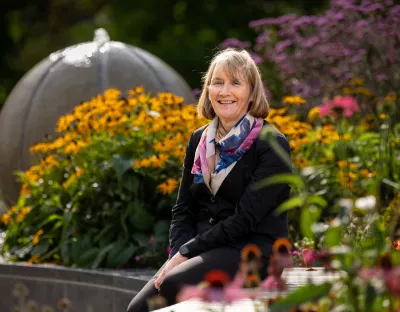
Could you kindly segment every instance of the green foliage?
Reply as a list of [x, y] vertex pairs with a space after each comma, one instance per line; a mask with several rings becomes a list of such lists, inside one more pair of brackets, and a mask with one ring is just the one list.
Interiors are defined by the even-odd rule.
[[118, 90], [111, 90], [77, 107], [72, 114], [60, 118], [57, 130], [61, 135], [52, 142], [40, 143], [30, 149], [42, 156], [40, 163], [18, 174], [23, 184], [18, 204], [0, 218], [7, 227], [6, 237], [1, 252], [7, 259], [33, 262], [53, 262], [69, 266], [94, 268], [101, 267], [113, 268], [146, 266], [159, 267], [167, 256], [168, 237], [171, 209], [175, 202], [180, 169], [185, 151], [184, 147], [191, 133], [205, 122], [196, 116], [196, 109], [191, 106], [181, 107], [182, 98], [166, 93], [151, 97], [138, 89], [129, 91], [129, 99], [120, 99]]

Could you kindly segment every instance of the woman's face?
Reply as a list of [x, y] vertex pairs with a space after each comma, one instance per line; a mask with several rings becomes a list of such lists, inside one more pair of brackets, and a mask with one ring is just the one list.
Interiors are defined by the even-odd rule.
[[249, 82], [243, 78], [246, 76], [240, 70], [238, 77], [234, 78], [229, 76], [229, 74], [226, 70], [223, 65], [217, 65], [212, 75], [210, 84], [208, 88], [209, 94], [209, 99], [216, 114], [224, 123], [236, 123], [241, 117], [247, 113], [250, 101], [251, 101], [251, 86]]

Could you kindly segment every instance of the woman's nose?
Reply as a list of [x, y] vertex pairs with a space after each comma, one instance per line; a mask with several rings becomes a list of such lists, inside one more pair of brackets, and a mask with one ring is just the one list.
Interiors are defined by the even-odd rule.
[[221, 89], [220, 91], [220, 95], [222, 96], [225, 95], [229, 95], [230, 93], [230, 89], [228, 84], [224, 84]]

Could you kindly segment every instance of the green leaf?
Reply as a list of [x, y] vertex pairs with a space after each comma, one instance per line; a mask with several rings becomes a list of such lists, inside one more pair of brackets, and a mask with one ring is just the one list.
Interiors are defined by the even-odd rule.
[[94, 269], [97, 268], [110, 250], [113, 248], [115, 243], [111, 243], [102, 249], [98, 254], [96, 258], [92, 264], [91, 266], [93, 270]]
[[121, 179], [125, 172], [126, 172], [132, 167], [134, 160], [135, 159], [123, 157], [118, 155], [114, 155], [113, 158], [112, 165], [113, 163], [113, 168], [115, 169], [118, 180], [122, 180]]
[[63, 216], [55, 214], [53, 214], [51, 215], [42, 222], [39, 224], [39, 228], [41, 228], [48, 223], [49, 223], [55, 220], [63, 220]]
[[393, 249], [391, 249], [391, 255], [394, 267], [395, 266], [400, 266], [400, 251]]
[[137, 249], [137, 248], [135, 245], [131, 244], [129, 244], [122, 252], [118, 254], [114, 261], [116, 265], [114, 266], [117, 267], [124, 264], [128, 262], [134, 253]]
[[113, 224], [108, 224], [104, 229], [103, 227], [103, 231], [102, 229], [99, 234], [98, 234], [94, 237], [93, 242], [96, 243], [111, 230], [113, 229]]
[[343, 228], [340, 226], [336, 226], [338, 227], [330, 227], [325, 233], [325, 243], [327, 247], [333, 247], [339, 245], [341, 241], [342, 234]]
[[135, 205], [134, 213], [131, 215], [129, 215], [130, 219], [130, 221], [136, 230], [143, 231], [147, 231], [151, 229], [152, 229], [154, 222], [154, 217], [145, 210], [142, 205]]
[[328, 204], [327, 202], [322, 196], [318, 195], [309, 195], [307, 198], [307, 204], [314, 204], [322, 208], [325, 208]]
[[48, 239], [41, 239], [38, 244], [32, 248], [32, 249], [31, 253], [37, 255], [42, 255], [47, 252], [50, 246], [50, 243]]
[[300, 219], [300, 228], [303, 235], [304, 236], [313, 239], [315, 235], [312, 229], [313, 224], [319, 219], [321, 212], [320, 208], [314, 207], [305, 207], [301, 210]]
[[135, 194], [137, 193], [139, 189], [140, 181], [138, 176], [133, 174], [126, 174], [122, 180], [123, 187], [125, 188], [132, 193]]
[[398, 190], [400, 190], [400, 184], [396, 183], [385, 178], [383, 178], [382, 181], [382, 183], [384, 183]]
[[302, 207], [305, 204], [306, 200], [307, 197], [304, 195], [298, 195], [300, 196], [293, 197], [289, 199], [284, 202], [279, 206], [278, 207], [275, 212], [277, 214], [283, 213], [284, 212], [298, 207]]
[[331, 283], [326, 283], [319, 285], [309, 285], [303, 286], [297, 289], [291, 293], [286, 297], [276, 302], [271, 305], [269, 311], [272, 312], [280, 312], [287, 311], [291, 308], [310, 301], [316, 300], [328, 294], [331, 287]]
[[154, 233], [156, 236], [163, 235], [167, 234], [169, 231], [170, 226], [170, 222], [169, 222], [165, 220], [160, 220], [162, 221], [158, 221], [154, 227]]
[[90, 262], [91, 264], [96, 258], [100, 251], [100, 248], [94, 247], [96, 248], [91, 248], [87, 250], [79, 257], [78, 262], [80, 266], [87, 267], [88, 267]]
[[278, 143], [277, 138], [277, 132], [276, 128], [271, 125], [262, 128], [261, 136], [265, 138], [268, 142], [276, 154], [291, 168], [292, 166], [292, 162], [290, 156], [286, 150]]
[[254, 184], [253, 188], [256, 190], [272, 185], [276, 184], [280, 184], [284, 183], [299, 188], [300, 190], [304, 188], [304, 184], [302, 180], [299, 176], [295, 174], [291, 174], [287, 173], [288, 174], [281, 174], [272, 176], [264, 179]]
[[367, 285], [365, 296], [365, 312], [373, 311], [372, 310], [373, 304], [377, 295], [375, 288], [369, 284]]

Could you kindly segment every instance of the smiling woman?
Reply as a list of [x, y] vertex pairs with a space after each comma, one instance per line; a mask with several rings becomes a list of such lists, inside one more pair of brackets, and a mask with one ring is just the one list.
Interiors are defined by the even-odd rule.
[[[248, 244], [253, 244], [262, 251], [262, 262], [261, 279], [266, 276], [268, 263], [274, 240], [288, 236], [287, 213], [277, 216], [272, 211], [290, 197], [288, 184], [272, 185], [262, 189], [254, 190], [253, 185], [259, 181], [273, 175], [290, 172], [291, 168], [281, 159], [260, 135], [269, 111], [269, 107], [256, 64], [247, 52], [228, 49], [216, 54], [204, 78], [203, 90], [197, 108], [199, 114], [211, 120], [209, 124], [193, 132], [186, 149], [183, 171], [176, 204], [172, 210], [172, 220], [170, 228], [170, 258], [154, 277], [130, 303], [127, 311], [147, 311], [147, 300], [157, 294], [164, 296], [169, 304], [174, 304], [181, 285], [198, 284], [210, 270], [224, 270], [232, 280], [237, 271], [241, 260], [241, 249]], [[287, 153], [291, 153], [286, 137], [276, 130], [275, 134], [277, 141]]]

